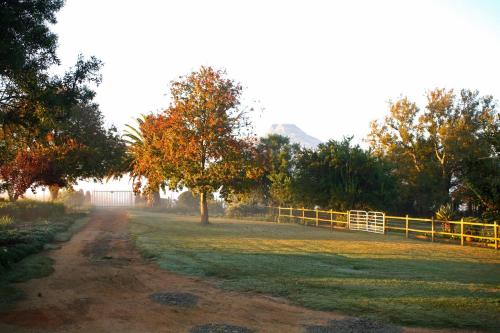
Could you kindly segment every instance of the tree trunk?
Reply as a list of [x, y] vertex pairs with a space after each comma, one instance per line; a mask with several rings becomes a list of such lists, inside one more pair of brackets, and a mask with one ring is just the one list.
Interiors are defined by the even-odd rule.
[[205, 192], [201, 192], [203, 193], [200, 193], [200, 204], [201, 224], [208, 224], [209, 222], [208, 216], [208, 212], [207, 197]]
[[57, 200], [60, 187], [57, 185], [50, 185], [49, 188], [50, 195], [51, 201], [55, 201]]
[[159, 205], [160, 203], [160, 193], [159, 191], [155, 191], [153, 194], [153, 200], [152, 204], [154, 207]]
[[9, 201], [14, 202], [16, 202], [18, 198], [18, 197], [14, 192], [14, 191], [7, 190], [8, 196], [9, 197]]
[[149, 208], [158, 206], [160, 203], [160, 194], [159, 190], [155, 190], [154, 192], [148, 194], [147, 197], [147, 207], [149, 207]]

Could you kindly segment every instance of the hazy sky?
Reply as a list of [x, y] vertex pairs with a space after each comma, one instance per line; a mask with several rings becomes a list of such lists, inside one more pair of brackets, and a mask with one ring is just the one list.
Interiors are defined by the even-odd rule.
[[169, 81], [205, 65], [226, 69], [229, 76], [241, 82], [245, 88], [245, 104], [265, 109], [255, 114], [256, 133], [264, 133], [272, 123], [294, 123], [310, 134], [324, 140], [354, 134], [358, 140], [365, 137], [370, 120], [381, 117], [387, 113], [387, 101], [404, 94], [416, 100], [423, 100], [425, 91], [437, 87], [478, 89], [484, 94], [500, 95], [500, 1], [203, 1], [136, 1], [69, 0], [60, 12], [55, 30], [59, 36], [58, 54], [66, 68], [74, 63], [78, 54], [95, 55], [104, 62], [102, 85], [98, 89], [97, 99], [107, 120], [120, 127], [141, 113], [160, 110], [169, 104]]
[[424, 101], [425, 91], [437, 87], [478, 89], [483, 93], [500, 97], [500, 1], [270, 1], [154, 1], [68, 0], [60, 12], [54, 30], [59, 36], [58, 54], [64, 67], [72, 66], [79, 53], [98, 56], [104, 63], [102, 84], [98, 89], [97, 99], [107, 120], [120, 128], [141, 113], [161, 110], [169, 104], [169, 81], [205, 65], [226, 69], [230, 77], [240, 81], [245, 88], [245, 104], [265, 109], [255, 113], [255, 129], [261, 135], [274, 123], [294, 123], [310, 134], [322, 140], [354, 134], [357, 142], [367, 135], [370, 120], [383, 117], [388, 111], [387, 101], [405, 95], [417, 101]]
[[218, 1], [128, 1], [68, 0], [58, 16], [59, 23], [53, 28], [59, 36], [59, 54], [64, 66], [70, 66], [79, 54], [94, 55], [104, 61], [103, 82], [98, 89], [97, 99], [107, 120], [121, 126], [139, 114], [162, 109], [169, 104], [169, 81], [205, 65], [226, 69], [229, 76], [241, 82], [245, 88], [245, 104], [265, 109], [255, 113], [256, 133], [263, 133], [274, 123], [294, 123], [310, 134], [322, 140], [354, 134], [358, 140], [366, 136], [369, 120], [382, 117], [387, 111], [387, 101], [405, 94], [416, 100], [422, 100], [426, 90], [438, 87], [479, 89], [482, 93], [500, 96], [500, 1]]

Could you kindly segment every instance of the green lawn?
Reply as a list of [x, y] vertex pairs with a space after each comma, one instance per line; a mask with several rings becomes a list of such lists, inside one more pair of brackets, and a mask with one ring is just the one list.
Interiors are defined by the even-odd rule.
[[220, 278], [222, 288], [233, 290], [256, 292], [285, 297], [294, 303], [314, 309], [339, 311], [345, 314], [374, 317], [380, 320], [406, 325], [466, 328], [500, 331], [500, 252], [490, 249], [464, 247], [405, 239], [396, 235], [388, 236], [357, 232], [334, 231], [298, 225], [224, 219], [212, 219], [210, 226], [200, 226], [195, 218], [131, 210], [130, 232], [136, 244], [145, 257], [154, 258], [163, 269], [190, 275]]

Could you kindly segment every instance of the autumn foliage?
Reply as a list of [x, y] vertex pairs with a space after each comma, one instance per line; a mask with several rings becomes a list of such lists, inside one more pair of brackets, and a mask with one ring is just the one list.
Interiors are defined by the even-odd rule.
[[225, 72], [215, 70], [209, 67], [201, 67], [199, 71], [180, 78], [171, 84], [172, 103], [162, 114], [148, 116], [140, 127], [144, 137], [144, 144], [136, 154], [141, 157], [135, 163], [135, 174], [145, 176], [148, 180], [148, 189], [168, 186], [171, 190], [186, 187], [200, 196], [201, 223], [208, 223], [207, 196], [217, 190], [226, 195], [241, 184], [243, 179], [256, 177], [260, 171], [256, 157], [255, 138], [250, 132], [250, 124], [246, 113], [240, 107], [241, 86], [225, 76]]
[[44, 185], [56, 185], [60, 187], [67, 185], [65, 181], [61, 163], [70, 155], [78, 152], [78, 146], [74, 141], [70, 141], [66, 144], [61, 146], [52, 145], [48, 146], [37, 144], [17, 150], [13, 158], [0, 166], [0, 177], [4, 182], [3, 187], [7, 192], [10, 199], [15, 201], [29, 189], [34, 190], [37, 186]]

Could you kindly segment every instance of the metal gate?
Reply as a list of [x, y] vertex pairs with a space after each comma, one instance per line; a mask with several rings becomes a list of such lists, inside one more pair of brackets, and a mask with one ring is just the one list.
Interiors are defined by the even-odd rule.
[[348, 216], [349, 229], [354, 230], [366, 230], [367, 226], [367, 212], [365, 211], [356, 210], [353, 210], [349, 211]]
[[134, 206], [136, 199], [135, 195], [133, 191], [93, 191], [91, 198], [91, 203], [93, 206], [104, 207], [123, 207]]
[[364, 231], [385, 234], [385, 214], [381, 212], [377, 212], [356, 210], [352, 210], [348, 212], [348, 217], [349, 229], [354, 230], [360, 230]]

